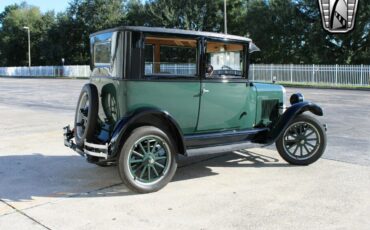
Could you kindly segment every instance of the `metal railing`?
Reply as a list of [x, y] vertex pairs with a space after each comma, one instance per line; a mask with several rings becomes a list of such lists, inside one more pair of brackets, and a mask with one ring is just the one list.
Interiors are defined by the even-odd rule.
[[340, 85], [359, 86], [370, 86], [370, 65], [292, 65], [284, 65], [262, 64], [252, 64], [250, 67], [250, 71], [249, 75], [252, 80], [259, 81], [265, 81], [270, 82], [274, 80], [278, 82], [302, 83], [311, 84]]
[[22, 67], [0, 67], [0, 76], [17, 77], [84, 77], [88, 78], [91, 72], [89, 66], [44, 66]]
[[[256, 81], [263, 81], [270, 82], [274, 80], [278, 82], [300, 83], [307, 84], [347, 85], [352, 86], [370, 86], [370, 65], [292, 65], [256, 64], [251, 64], [249, 71], [249, 79]], [[91, 72], [89, 66], [40, 66], [38, 67], [0, 67], [0, 76], [33, 77], [89, 77]], [[192, 74], [196, 73], [196, 64], [174, 64], [162, 63], [160, 66], [160, 72], [166, 72], [170, 74]], [[145, 66], [145, 73], [150, 74], [153, 68], [152, 64], [147, 63]]]
[[156, 65], [160, 66], [159, 67], [160, 73], [170, 74], [179, 75], [187, 75], [191, 76], [196, 74], [196, 64], [192, 63], [151, 63], [147, 62], [149, 63], [145, 63], [145, 74], [149, 74], [147, 75], [153, 74], [153, 67]]

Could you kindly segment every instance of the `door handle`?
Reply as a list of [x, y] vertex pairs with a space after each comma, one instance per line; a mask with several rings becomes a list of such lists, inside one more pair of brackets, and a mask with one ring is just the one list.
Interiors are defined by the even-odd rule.
[[211, 91], [204, 88], [201, 90], [201, 94], [208, 93]]

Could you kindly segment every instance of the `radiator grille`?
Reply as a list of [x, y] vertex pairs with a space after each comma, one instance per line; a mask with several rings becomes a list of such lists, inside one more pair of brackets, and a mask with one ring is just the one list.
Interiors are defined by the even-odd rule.
[[271, 100], [262, 100], [262, 112], [261, 116], [262, 120], [267, 120], [274, 121], [278, 116], [278, 110], [279, 100], [275, 99]]

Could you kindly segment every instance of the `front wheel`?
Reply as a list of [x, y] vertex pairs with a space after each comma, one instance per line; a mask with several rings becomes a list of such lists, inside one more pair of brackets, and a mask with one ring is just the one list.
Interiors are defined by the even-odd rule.
[[146, 193], [158, 191], [160, 189], [170, 182], [176, 171], [177, 167], [177, 163], [175, 157], [175, 148], [171, 138], [164, 132], [156, 127], [148, 126], [143, 126], [134, 130], [125, 142], [120, 153], [118, 168], [121, 177], [123, 181], [130, 189], [140, 193]]
[[295, 165], [308, 165], [313, 163], [321, 157], [325, 150], [327, 141], [326, 136], [325, 130], [323, 126], [319, 121], [314, 118], [310, 116], [304, 115], [299, 115], [284, 131], [282, 135], [278, 139], [276, 142], [276, 146], [279, 153], [282, 158], [289, 163]]

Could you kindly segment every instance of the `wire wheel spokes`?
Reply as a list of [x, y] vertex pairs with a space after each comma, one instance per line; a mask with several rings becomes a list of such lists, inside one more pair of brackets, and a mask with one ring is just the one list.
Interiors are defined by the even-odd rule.
[[132, 177], [138, 182], [146, 184], [155, 182], [161, 179], [166, 173], [168, 171], [171, 158], [170, 150], [166, 142], [161, 138], [157, 136], [145, 136], [138, 140], [132, 147], [128, 157], [128, 166]]
[[309, 123], [305, 122], [297, 122], [289, 126], [284, 133], [283, 145], [285, 150], [287, 154], [296, 159], [302, 160], [306, 159], [310, 157], [316, 153], [320, 146], [320, 135], [316, 127]]

